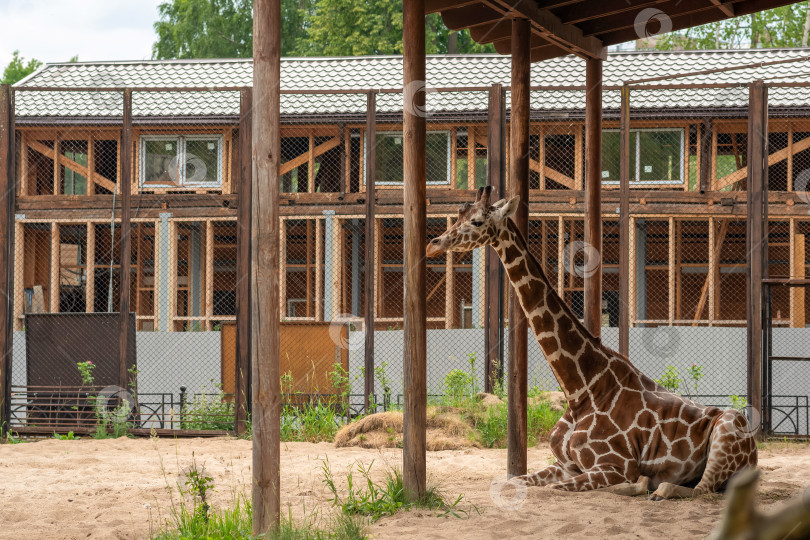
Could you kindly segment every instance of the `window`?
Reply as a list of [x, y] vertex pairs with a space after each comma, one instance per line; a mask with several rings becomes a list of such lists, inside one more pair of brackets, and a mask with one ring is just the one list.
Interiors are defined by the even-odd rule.
[[[667, 183], [678, 184], [683, 182], [684, 129], [638, 129], [630, 131], [630, 181], [640, 183]], [[620, 180], [620, 148], [621, 134], [619, 130], [605, 130], [603, 134], [602, 179], [605, 184], [618, 184]]]
[[142, 136], [140, 144], [140, 182], [143, 187], [182, 187], [186, 186], [205, 187], [220, 187], [222, 183], [222, 137], [215, 135], [196, 135], [192, 136]]
[[[376, 175], [375, 182], [379, 185], [401, 185], [403, 181], [403, 137], [402, 132], [378, 132], [376, 138], [375, 162], [376, 168]], [[450, 184], [450, 131], [429, 131], [426, 135], [426, 178], [427, 184]]]

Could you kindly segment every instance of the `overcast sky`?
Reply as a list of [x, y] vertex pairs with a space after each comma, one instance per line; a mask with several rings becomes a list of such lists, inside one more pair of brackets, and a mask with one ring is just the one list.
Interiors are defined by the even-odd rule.
[[26, 59], [35, 58], [44, 62], [66, 61], [77, 54], [80, 61], [111, 60], [138, 60], [151, 58], [151, 45], [156, 40], [152, 24], [157, 20], [157, 7], [163, 0], [0, 0], [0, 71], [8, 64], [15, 49]]

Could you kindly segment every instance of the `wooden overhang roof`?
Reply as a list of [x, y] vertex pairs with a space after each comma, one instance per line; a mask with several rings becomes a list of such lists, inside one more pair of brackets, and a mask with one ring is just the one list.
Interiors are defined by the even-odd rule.
[[675, 31], [795, 3], [795, 0], [426, 0], [426, 13], [440, 13], [445, 25], [452, 30], [469, 29], [473, 39], [480, 44], [492, 43], [500, 54], [509, 54], [511, 47], [511, 19], [519, 17], [530, 20], [532, 34], [531, 49], [531, 61], [535, 62], [569, 54], [573, 54], [585, 58], [605, 58], [607, 46], [622, 43], [666, 31]]

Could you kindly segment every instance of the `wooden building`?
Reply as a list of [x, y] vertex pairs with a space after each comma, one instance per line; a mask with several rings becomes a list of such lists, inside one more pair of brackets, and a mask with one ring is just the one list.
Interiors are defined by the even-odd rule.
[[[181, 331], [213, 329], [236, 318], [237, 192], [240, 178], [239, 88], [252, 84], [251, 62], [244, 60], [48, 64], [16, 86], [17, 186], [14, 283], [15, 329], [22, 329], [24, 312], [117, 310], [119, 195], [122, 181], [130, 182], [132, 197], [131, 305], [141, 330]], [[605, 60], [603, 144], [603, 325], [618, 325], [619, 257], [630, 256], [630, 325], [745, 325], [747, 89], [740, 86], [755, 80], [802, 81], [809, 68], [805, 49], [737, 51], [613, 53]], [[366, 301], [364, 274], [373, 270], [375, 323], [380, 330], [400, 326], [403, 316], [402, 106], [400, 56], [322, 59], [289, 59], [282, 61], [282, 232], [281, 317], [287, 320], [327, 321], [348, 313], [360, 317]], [[563, 57], [532, 65], [530, 160], [530, 244], [565, 299], [582, 312], [583, 268], [584, 80], [581, 58]], [[492, 94], [504, 86], [508, 126], [510, 58], [487, 56], [429, 56], [427, 121], [427, 163], [428, 235], [441, 233], [478, 186], [487, 184], [487, 159], [504, 148], [489, 148], [493, 126], [488, 115]], [[770, 276], [806, 276], [810, 167], [810, 88], [779, 88], [770, 93], [769, 154]], [[483, 258], [476, 253], [428, 260], [428, 328], [468, 328], [485, 324]], [[716, 88], [640, 89], [631, 91], [631, 253], [619, 251], [619, 85], [636, 79], [733, 67], [740, 69], [681, 77], [675, 83], [718, 84]], [[774, 296], [775, 324], [804, 327], [810, 313], [801, 287]], [[133, 89], [133, 132], [131, 148], [122, 148], [121, 92], [101, 88]], [[365, 258], [366, 183], [371, 173], [375, 184], [373, 261]], [[373, 145], [367, 139], [368, 103], [375, 103]], [[121, 154], [131, 155], [132, 178], [121, 178]]]

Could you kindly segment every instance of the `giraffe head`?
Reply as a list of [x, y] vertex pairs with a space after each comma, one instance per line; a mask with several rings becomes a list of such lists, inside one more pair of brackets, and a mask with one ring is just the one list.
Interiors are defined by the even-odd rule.
[[458, 220], [444, 233], [427, 244], [426, 253], [428, 257], [434, 257], [446, 252], [461, 252], [496, 243], [499, 238], [501, 229], [506, 226], [509, 217], [513, 215], [518, 207], [519, 196], [514, 197], [508, 200], [502, 199], [490, 205], [489, 201], [492, 189], [490, 185], [479, 189], [474, 203], [466, 203], [459, 209]]

